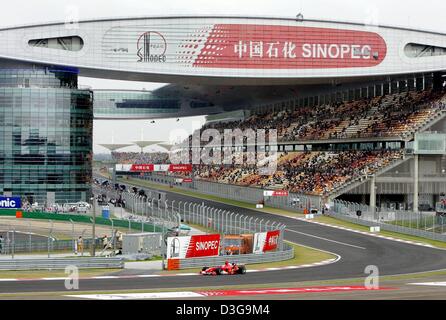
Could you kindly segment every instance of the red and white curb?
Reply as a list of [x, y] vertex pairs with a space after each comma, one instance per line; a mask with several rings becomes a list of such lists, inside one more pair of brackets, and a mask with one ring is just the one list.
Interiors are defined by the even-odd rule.
[[118, 294], [98, 294], [76, 295], [66, 295], [66, 297], [87, 299], [104, 300], [123, 300], [146, 299], [163, 299], [186, 298], [228, 297], [235, 296], [279, 295], [301, 294], [310, 293], [334, 293], [360, 291], [395, 290], [395, 288], [384, 288], [384, 287], [372, 289], [361, 286], [326, 286], [322, 287], [283, 288], [254, 289], [242, 290], [226, 290], [204, 291], [163, 292], [134, 293]]
[[[78, 280], [102, 280], [125, 279], [148, 278], [162, 277], [197, 276], [201, 275], [197, 273], [166, 273], [164, 274], [136, 275], [120, 276], [106, 276], [82, 277]], [[307, 268], [328, 265], [336, 262], [341, 258], [337, 257], [339, 258], [334, 258], [315, 263], [296, 266], [292, 266], [269, 268], [259, 270], [255, 269], [248, 269], [247, 273], [267, 272], [272, 271], [289, 270]], [[0, 278], [0, 282], [18, 282], [41, 281], [59, 281], [72, 280], [72, 278], [64, 277], [46, 277], [42, 278], [34, 278], [30, 279], [22, 278]]]
[[334, 225], [315, 221], [306, 219], [304, 218], [299, 218], [288, 216], [285, 217], [289, 218], [310, 223], [338, 229], [347, 231], [361, 234], [366, 235], [373, 237], [399, 242], [414, 245], [438, 249], [443, 250], [442, 248], [439, 248], [429, 244], [406, 240], [396, 238], [372, 233], [339, 226]]

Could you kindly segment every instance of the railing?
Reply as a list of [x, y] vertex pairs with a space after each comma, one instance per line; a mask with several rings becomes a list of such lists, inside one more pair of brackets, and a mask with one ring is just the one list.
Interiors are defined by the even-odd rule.
[[[367, 226], [379, 226], [384, 230], [422, 237], [435, 240], [446, 241], [446, 217], [441, 215], [436, 215], [435, 212], [427, 213], [402, 210], [395, 210], [377, 207], [374, 212], [371, 206], [339, 200], [335, 200], [332, 212], [330, 214], [337, 218], [351, 222]], [[361, 211], [361, 215], [357, 216], [357, 211]]]
[[13, 259], [9, 260], [3, 259], [0, 260], [0, 270], [47, 270], [64, 269], [68, 266], [74, 266], [81, 269], [85, 269], [92, 268], [96, 269], [101, 268], [109, 268], [120, 269], [124, 268], [124, 261], [120, 258], [95, 258], [87, 257], [85, 258], [64, 258], [42, 259]]

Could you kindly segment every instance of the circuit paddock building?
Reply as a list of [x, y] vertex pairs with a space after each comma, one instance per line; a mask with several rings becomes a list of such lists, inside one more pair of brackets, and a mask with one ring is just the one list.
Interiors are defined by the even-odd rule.
[[[34, 201], [50, 203], [89, 199], [91, 193], [92, 119], [151, 119], [206, 115], [209, 122], [242, 121], [257, 113], [275, 113], [285, 110], [331, 105], [335, 108], [342, 103], [411, 92], [442, 91], [446, 66], [446, 34], [388, 26], [365, 25], [357, 23], [263, 17], [207, 16], [167, 16], [95, 20], [70, 23], [53, 23], [5, 28], [0, 31], [0, 194], [30, 197]], [[404, 177], [393, 173], [389, 179], [377, 176], [373, 181], [382, 194], [398, 198], [397, 202], [418, 202], [418, 194], [433, 203], [446, 186], [443, 165], [444, 142], [440, 136], [445, 130], [442, 111], [429, 116], [418, 128], [398, 134], [362, 137], [345, 135], [309, 139], [296, 136], [279, 137], [279, 151], [313, 150], [329, 152], [347, 149], [380, 148], [400, 148], [414, 151], [411, 162], [426, 161], [425, 172], [419, 172], [410, 163], [401, 164]], [[124, 80], [171, 83], [154, 91], [95, 90], [78, 88], [77, 76]], [[353, 189], [338, 189], [333, 196], [369, 197], [371, 186], [355, 184]], [[436, 131], [435, 143], [416, 141], [415, 134], [424, 133], [423, 141], [431, 139], [426, 132]], [[379, 107], [370, 107], [370, 112], [380, 113]], [[359, 131], [359, 124], [349, 124]], [[415, 152], [424, 149], [420, 158]], [[412, 185], [416, 179], [419, 188]]]

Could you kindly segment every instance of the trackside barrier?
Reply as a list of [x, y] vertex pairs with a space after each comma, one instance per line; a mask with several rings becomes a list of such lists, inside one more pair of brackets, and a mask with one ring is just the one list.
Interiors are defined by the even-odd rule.
[[[92, 218], [88, 215], [74, 215], [58, 213], [36, 212], [28, 212], [22, 211], [22, 219], [31, 219], [44, 220], [61, 221], [83, 223], [91, 224]], [[103, 225], [112, 226], [111, 220], [113, 221], [113, 226], [116, 227], [129, 228], [134, 230], [150, 232], [158, 232], [163, 231], [161, 227], [153, 225], [144, 221], [143, 226], [141, 222], [124, 220], [120, 219], [108, 219], [100, 217], [96, 217], [96, 224]], [[16, 211], [7, 209], [0, 209], [0, 216], [16, 217]]]
[[306, 207], [322, 210], [322, 197], [315, 195], [309, 195], [290, 193], [285, 197], [263, 197], [264, 190], [260, 188], [247, 187], [207, 181], [203, 180], [195, 180], [191, 183], [175, 183], [176, 177], [170, 176], [163, 176], [155, 174], [147, 175], [142, 178], [135, 178], [129, 179], [130, 181], [134, 180], [135, 181], [143, 179], [158, 184], [171, 185], [184, 190], [191, 190], [205, 194], [233, 200], [255, 204], [259, 204], [259, 201], [264, 200], [266, 206], [301, 212]]
[[419, 229], [412, 228], [376, 221], [372, 221], [363, 219], [356, 217], [344, 215], [345, 214], [330, 213], [330, 216], [346, 221], [370, 227], [374, 227], [379, 226], [383, 230], [387, 231], [400, 233], [424, 238], [446, 242], [446, 235], [438, 233], [431, 232]]
[[222, 256], [198, 258], [178, 259], [169, 259], [167, 264], [168, 270], [174, 270], [196, 268], [200, 268], [206, 266], [211, 266], [222, 265], [230, 258], [231, 263], [246, 264], [254, 264], [285, 261], [294, 258], [294, 248], [285, 242], [283, 251], [279, 251], [260, 254], [248, 254], [240, 255]]
[[120, 269], [124, 268], [124, 261], [120, 258], [90, 258], [86, 257], [77, 259], [65, 258], [41, 259], [14, 259], [8, 260], [4, 259], [0, 260], [0, 270], [6, 271], [7, 270], [43, 270], [64, 269], [68, 266], [75, 266], [81, 269], [100, 268], [108, 268]]
[[[243, 256], [245, 263], [258, 263], [280, 261], [286, 260], [293, 257], [293, 251], [285, 250], [284, 233], [286, 227], [284, 224], [258, 217], [255, 215], [245, 215], [237, 212], [238, 210], [233, 211], [225, 210], [210, 206], [203, 202], [199, 202], [171, 200], [164, 200], [137, 195], [127, 192], [123, 192], [119, 194], [117, 192], [111, 196], [118, 197], [123, 197], [126, 201], [126, 206], [127, 210], [131, 210], [131, 214], [143, 218], [162, 223], [164, 243], [169, 235], [172, 236], [172, 232], [176, 237], [180, 232], [181, 224], [194, 226], [198, 225], [203, 227], [203, 231], [207, 234], [220, 234], [222, 239], [226, 235], [233, 235], [250, 234], [279, 231], [279, 237], [277, 243], [276, 251], [272, 253], [256, 255], [237, 255], [237, 259]], [[183, 266], [177, 262], [166, 263], [168, 268], [183, 268], [184, 264], [189, 268], [186, 261], [181, 261]], [[142, 187], [146, 194], [152, 194], [150, 188]], [[130, 184], [126, 183], [128, 189], [133, 186]], [[166, 227], [175, 228], [167, 231]], [[231, 260], [236, 259], [232, 255]], [[138, 186], [139, 191], [142, 186]]]

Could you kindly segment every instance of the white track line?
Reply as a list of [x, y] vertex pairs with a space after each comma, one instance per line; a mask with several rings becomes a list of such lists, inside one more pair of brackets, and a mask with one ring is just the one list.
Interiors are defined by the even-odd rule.
[[317, 236], [309, 234], [296, 231], [288, 229], [284, 230], [295, 233], [300, 234], [310, 237], [311, 237], [330, 242], [336, 243], [347, 246], [352, 247], [363, 250], [366, 250], [366, 248], [346, 243], [333, 240]]

